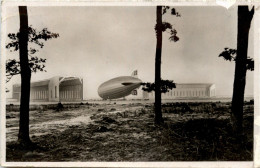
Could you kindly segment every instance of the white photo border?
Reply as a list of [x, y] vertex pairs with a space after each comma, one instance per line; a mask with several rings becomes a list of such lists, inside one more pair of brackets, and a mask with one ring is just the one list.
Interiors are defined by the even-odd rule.
[[[259, 24], [260, 22], [260, 1], [253, 1], [247, 2], [242, 0], [238, 1], [232, 0], [215, 0], [217, 1], [207, 0], [200, 1], [194, 0], [160, 0], [162, 1], [154, 0], [126, 0], [122, 1], [118, 0], [105, 0], [101, 1], [97, 0], [85, 0], [75, 1], [71, 0], [67, 1], [56, 1], [52, 0], [46, 1], [38, 1], [34, 0], [28, 1], [11, 0], [7, 1], [3, 0], [1, 4], [1, 56], [0, 54], [1, 62], [1, 75], [0, 73], [1, 81], [1, 118], [0, 122], [1, 126], [0, 133], [1, 133], [0, 146], [1, 151], [0, 160], [1, 166], [8, 167], [80, 167], [181, 167], [179, 168], [188, 167], [194, 168], [196, 167], [219, 168], [226, 167], [243, 168], [260, 167], [260, 105], [260, 101], [259, 97], [260, 85], [259, 77], [260, 73], [259, 67], [260, 65], [259, 52], [260, 30]], [[254, 161], [239, 162], [229, 161], [218, 161], [210, 162], [206, 161], [202, 162], [184, 162], [180, 161], [174, 162], [6, 162], [6, 130], [5, 126], [6, 118], [6, 107], [5, 86], [5, 55], [3, 54], [5, 49], [4, 45], [6, 37], [5, 38], [6, 33], [5, 20], [9, 18], [6, 15], [6, 7], [23, 5], [30, 6], [155, 6], [159, 5], [176, 6], [216, 6], [221, 5], [228, 6], [233, 5], [255, 5], [254, 25], [254, 58], [255, 62], [254, 79], [254, 151]]]

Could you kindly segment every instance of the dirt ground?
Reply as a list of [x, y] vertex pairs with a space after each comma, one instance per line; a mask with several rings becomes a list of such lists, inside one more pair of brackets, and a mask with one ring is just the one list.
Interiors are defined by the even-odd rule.
[[244, 136], [239, 142], [233, 137], [229, 120], [230, 110], [230, 103], [226, 102], [192, 103], [169, 103], [163, 104], [163, 116], [165, 120], [165, 126], [155, 126], [153, 120], [154, 119], [153, 104], [147, 103], [115, 104], [111, 102], [106, 104], [92, 104], [87, 103], [75, 105], [73, 107], [65, 106], [63, 110], [59, 111], [52, 109], [39, 109], [30, 112], [30, 132], [31, 140], [38, 145], [32, 149], [23, 149], [16, 144], [18, 134], [19, 112], [9, 111], [6, 116], [6, 139], [7, 143], [6, 156], [6, 161], [238, 161], [249, 161], [253, 160], [253, 103], [247, 102], [244, 108]]

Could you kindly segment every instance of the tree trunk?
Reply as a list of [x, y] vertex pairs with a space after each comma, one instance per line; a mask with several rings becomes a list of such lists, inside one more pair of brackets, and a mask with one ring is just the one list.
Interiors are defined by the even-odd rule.
[[19, 45], [20, 66], [21, 70], [21, 88], [20, 109], [20, 118], [19, 127], [18, 142], [21, 144], [27, 145], [31, 143], [29, 135], [29, 111], [30, 93], [30, 89], [31, 71], [28, 62], [28, 20], [27, 7], [25, 6], [19, 6], [20, 24]]
[[244, 93], [246, 81], [246, 70], [247, 72], [246, 63], [247, 58], [248, 42], [248, 38], [251, 21], [254, 14], [254, 8], [250, 11], [249, 12], [248, 6], [238, 6], [238, 23], [237, 44], [237, 53], [235, 69], [235, 74], [233, 90], [231, 120], [232, 124], [234, 133], [238, 136], [242, 135], [243, 131], [242, 127], [243, 117], [243, 113]]
[[156, 37], [157, 41], [156, 48], [155, 69], [155, 124], [162, 124], [163, 122], [162, 114], [161, 109], [161, 70], [161, 60], [162, 42], [162, 6], [157, 6], [157, 11], [156, 30]]

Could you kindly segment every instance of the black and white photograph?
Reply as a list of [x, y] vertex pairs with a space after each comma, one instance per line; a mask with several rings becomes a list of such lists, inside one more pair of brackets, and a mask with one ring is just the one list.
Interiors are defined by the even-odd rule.
[[256, 75], [259, 65], [256, 51], [259, 47], [256, 42], [259, 37], [259, 28], [256, 21], [258, 5], [251, 3], [234, 5], [227, 7], [216, 5], [153, 4], [147, 5], [58, 5], [16, 4], [8, 3], [2, 5], [1, 38], [1, 113], [2, 165], [34, 166], [28, 163], [51, 163], [52, 167], [66, 166], [66, 163], [103, 163], [102, 167], [120, 165], [127, 162], [126, 167], [140, 163], [146, 167], [175, 167], [173, 163], [178, 162], [180, 168], [182, 162], [190, 162], [191, 167], [202, 161], [212, 163], [208, 166], [221, 162], [235, 162], [234, 166], [252, 167], [255, 158], [254, 134], [259, 128], [254, 128], [255, 101], [259, 101], [256, 83]]

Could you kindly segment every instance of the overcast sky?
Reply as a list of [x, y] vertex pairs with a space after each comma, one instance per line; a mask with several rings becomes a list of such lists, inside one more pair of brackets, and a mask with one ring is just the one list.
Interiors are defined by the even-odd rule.
[[[46, 68], [47, 72], [32, 73], [32, 81], [50, 78], [54, 76], [76, 76], [84, 78], [84, 98], [98, 98], [97, 89], [100, 84], [114, 77], [120, 76], [131, 75], [132, 71], [137, 69], [139, 77], [143, 82], [154, 82], [154, 72], [156, 40], [154, 28], [156, 20], [156, 6], [151, 7], [28, 7], [29, 24], [39, 30], [46, 27], [51, 31], [60, 34], [60, 38], [50, 40], [44, 43], [44, 48], [39, 50], [38, 56], [47, 59]], [[168, 40], [170, 34], [164, 33], [163, 37], [162, 60], [162, 78], [173, 80], [177, 83], [212, 83], [216, 84], [217, 96], [231, 96], [233, 87], [234, 73], [235, 63], [226, 61], [218, 57], [225, 47], [236, 48], [237, 28], [237, 7], [233, 7], [228, 10], [222, 7], [174, 7], [181, 15], [181, 17], [177, 17], [167, 14], [163, 16], [163, 20], [171, 23], [178, 33], [180, 40], [175, 43]], [[19, 22], [18, 7], [8, 7], [6, 16], [3, 18], [8, 33], [17, 32], [19, 28]], [[248, 71], [246, 89], [245, 95], [253, 95], [253, 72]], [[253, 57], [253, 25], [250, 31], [249, 56]], [[7, 85], [10, 89], [13, 83], [19, 83], [19, 76], [12, 79]], [[7, 58], [18, 57], [18, 53], [11, 53], [6, 50], [6, 54]]]

